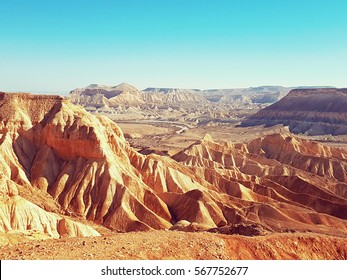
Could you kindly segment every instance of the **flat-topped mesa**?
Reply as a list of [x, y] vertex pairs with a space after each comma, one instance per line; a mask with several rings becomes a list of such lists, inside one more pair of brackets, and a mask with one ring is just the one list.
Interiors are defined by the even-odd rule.
[[291, 91], [288, 95], [281, 100], [268, 107], [263, 110], [267, 109], [283, 111], [291, 112], [294, 111], [307, 112], [330, 113], [336, 112], [341, 113], [347, 112], [347, 89], [345, 88], [340, 89], [332, 88], [320, 88], [316, 89], [295, 89]]
[[289, 127], [291, 132], [298, 133], [303, 133], [311, 135], [333, 134], [331, 135], [347, 134], [347, 88], [340, 89], [334, 88], [317, 88], [315, 89], [298, 89], [292, 90], [289, 94], [279, 101], [259, 111], [242, 122], [240, 126], [251, 126], [260, 125], [271, 126], [281, 124]]
[[301, 88], [291, 90], [288, 94], [287, 97], [294, 96], [303, 96], [316, 95], [314, 96], [321, 95], [325, 95], [329, 94], [331, 96], [347, 96], [347, 88]]
[[55, 102], [60, 101], [60, 102], [65, 99], [64, 97], [57, 95], [36, 94], [35, 94], [23, 92], [18, 92], [14, 93], [10, 92], [0, 92], [0, 102], [4, 101], [8, 101], [12, 99], [22, 100], [31, 101], [39, 101], [37, 102], [44, 101], [48, 101]]
[[1, 90], [0, 95], [0, 100], [7, 98], [19, 97], [25, 99], [64, 99], [62, 96], [56, 95], [36, 94], [33, 94], [29, 92], [2, 92]]

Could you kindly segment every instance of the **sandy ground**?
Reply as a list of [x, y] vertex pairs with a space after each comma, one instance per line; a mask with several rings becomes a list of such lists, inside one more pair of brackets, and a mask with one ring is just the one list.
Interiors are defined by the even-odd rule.
[[[150, 123], [142, 122], [144, 123], [135, 122], [117, 123], [121, 128], [125, 135], [130, 137], [128, 140], [132, 146], [139, 149], [148, 148], [168, 152], [168, 154], [173, 155], [197, 141], [203, 138], [206, 133], [210, 134], [215, 141], [242, 142], [246, 142], [258, 137], [260, 137], [268, 134], [279, 133], [284, 130], [283, 126], [279, 125], [272, 127], [265, 128], [261, 126], [251, 127], [238, 127], [234, 124], [202, 125], [188, 128], [182, 131], [179, 125], [166, 122]], [[307, 136], [301, 135], [298, 137], [302, 137], [306, 139], [320, 142], [328, 145], [347, 149], [347, 136], [333, 136], [329, 135], [317, 136]]]
[[140, 134], [141, 136], [158, 135], [171, 134], [175, 132], [175, 128], [173, 127], [171, 128], [167, 126], [153, 125], [144, 123], [128, 122], [130, 123], [124, 122], [120, 122], [122, 123], [117, 123], [117, 124], [121, 129], [124, 133], [128, 133], [137, 134], [140, 138]]
[[310, 233], [279, 233], [266, 236], [250, 237], [201, 232], [191, 233], [171, 231], [150, 231], [147, 232], [111, 233], [100, 237], [82, 238], [65, 238], [26, 242], [0, 247], [0, 256], [1, 260], [13, 259], [46, 259], [57, 260], [80, 259], [98, 260], [117, 259], [121, 260], [134, 259], [152, 260], [175, 259], [208, 259], [215, 260], [222, 259], [226, 260], [233, 259], [347, 259], [347, 243], [345, 238], [326, 236]]

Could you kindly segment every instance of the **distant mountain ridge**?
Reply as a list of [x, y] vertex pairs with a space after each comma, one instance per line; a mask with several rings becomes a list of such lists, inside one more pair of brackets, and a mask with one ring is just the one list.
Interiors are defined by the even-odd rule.
[[[257, 104], [272, 103], [280, 99], [292, 89], [279, 86], [266, 86], [246, 88], [230, 89], [209, 89], [205, 90], [195, 89], [169, 88], [162, 88], [150, 87], [143, 90], [142, 91], [126, 83], [115, 86], [108, 86], [93, 84], [83, 88], [79, 88], [71, 91], [69, 97], [74, 104], [78, 104], [84, 106], [112, 107], [112, 102], [115, 105], [123, 105], [149, 103], [147, 102], [158, 104], [158, 103], [169, 104], [197, 102], [200, 104], [208, 104], [209, 102], [226, 104], [236, 102], [240, 104], [243, 103], [246, 105], [255, 103]], [[121, 97], [109, 100], [119, 95], [123, 95]], [[247, 96], [246, 99], [239, 98], [242, 96]]]
[[332, 87], [323, 88], [318, 86], [310, 88], [303, 87], [293, 88], [278, 86], [263, 86], [246, 88], [226, 89], [210, 89], [204, 90], [198, 89], [162, 88], [150, 87], [140, 91], [135, 87], [125, 83], [115, 86], [108, 86], [93, 84], [86, 87], [73, 90], [69, 93], [69, 98], [74, 104], [83, 106], [87, 111], [109, 115], [114, 120], [140, 120], [173, 121], [187, 123], [194, 125], [234, 123], [241, 123], [241, 126], [250, 126], [261, 125], [270, 126], [281, 124], [288, 126], [291, 132], [295, 133], [313, 135], [323, 135], [327, 134], [336, 135], [347, 134], [347, 122], [345, 89], [340, 89]]

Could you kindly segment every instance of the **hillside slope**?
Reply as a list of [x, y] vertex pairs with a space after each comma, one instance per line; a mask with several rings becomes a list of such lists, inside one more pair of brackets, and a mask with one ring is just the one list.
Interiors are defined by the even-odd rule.
[[298, 89], [292, 90], [289, 94], [279, 101], [259, 111], [241, 123], [242, 126], [250, 126], [259, 125], [272, 126], [278, 124], [282, 124], [289, 127], [291, 131], [298, 134], [317, 135], [329, 134], [336, 135], [347, 134], [347, 89], [323, 88], [315, 89]]

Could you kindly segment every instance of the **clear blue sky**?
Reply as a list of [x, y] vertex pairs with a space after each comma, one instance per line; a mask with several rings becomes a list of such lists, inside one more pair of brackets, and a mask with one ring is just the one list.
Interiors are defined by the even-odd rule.
[[112, 85], [127, 82], [141, 89], [151, 86], [193, 88], [223, 88], [274, 85], [294, 86], [301, 85], [326, 85], [347, 87], [347, 1], [343, 0], [262, 0], [191, 1], [186, 0], [158, 1], [144, 0], [50, 1], [0, 0], [0, 91], [64, 91], [94, 83]]

